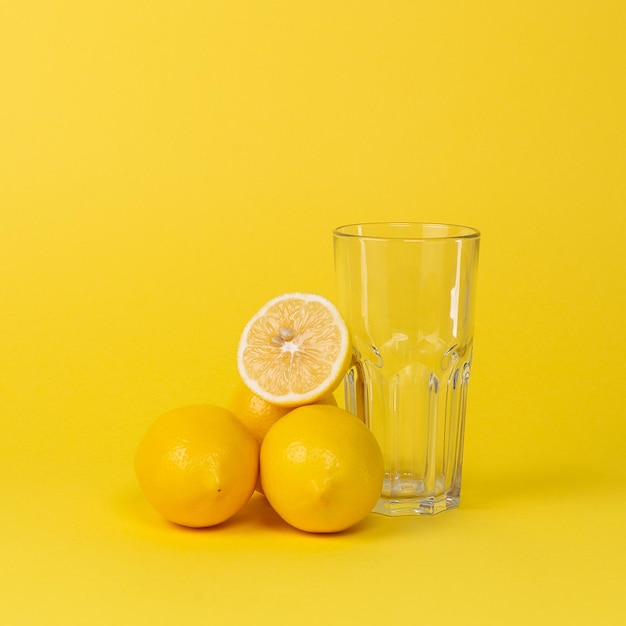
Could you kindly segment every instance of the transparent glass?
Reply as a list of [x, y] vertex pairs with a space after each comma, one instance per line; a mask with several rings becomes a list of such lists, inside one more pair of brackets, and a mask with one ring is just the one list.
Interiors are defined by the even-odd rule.
[[460, 500], [465, 414], [472, 359], [476, 287], [480, 233], [471, 227], [443, 224], [409, 223], [370, 223], [341, 226], [333, 231], [338, 303], [351, 332], [354, 354], [353, 364], [344, 379], [345, 407], [363, 419], [381, 445], [385, 461], [385, 477], [381, 497], [374, 511], [389, 515], [430, 515], [458, 506]]

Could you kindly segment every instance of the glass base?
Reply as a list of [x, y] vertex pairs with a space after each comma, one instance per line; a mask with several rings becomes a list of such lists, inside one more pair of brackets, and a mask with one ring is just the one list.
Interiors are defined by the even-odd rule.
[[446, 485], [445, 477], [441, 476], [428, 483], [412, 474], [406, 472], [404, 473], [386, 474], [383, 483], [381, 496], [374, 508], [373, 512], [391, 516], [433, 515], [458, 507], [460, 503], [460, 471], [458, 481], [452, 481], [453, 485]]
[[375, 506], [373, 512], [393, 517], [404, 516], [434, 515], [458, 507], [460, 503], [460, 497], [442, 496], [438, 498], [401, 498], [381, 497]]

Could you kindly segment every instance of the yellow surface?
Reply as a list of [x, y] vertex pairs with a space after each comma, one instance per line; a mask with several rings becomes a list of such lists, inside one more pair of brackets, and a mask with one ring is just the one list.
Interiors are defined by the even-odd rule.
[[[626, 492], [624, 394], [626, 234], [626, 14], [623, 1], [477, 2], [207, 2], [34, 0], [1, 3], [0, 25], [0, 616], [6, 625], [247, 624], [619, 624], [624, 620]], [[131, 469], [135, 446], [154, 417], [173, 407], [198, 402], [225, 403], [237, 383], [235, 355], [240, 329], [261, 304], [280, 292], [306, 290], [334, 297], [331, 231], [338, 224], [372, 220], [430, 220], [472, 224], [483, 231], [474, 371], [470, 390], [462, 507], [433, 518], [389, 519], [372, 514], [352, 532], [330, 537], [301, 534], [284, 525], [258, 494], [232, 522], [207, 531], [181, 530], [161, 521], [142, 498]]]

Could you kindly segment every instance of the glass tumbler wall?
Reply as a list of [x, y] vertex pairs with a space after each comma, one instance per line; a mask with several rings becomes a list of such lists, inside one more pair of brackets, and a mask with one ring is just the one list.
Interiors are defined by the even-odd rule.
[[382, 493], [375, 511], [389, 515], [432, 514], [459, 506], [466, 404], [472, 359], [475, 299], [480, 233], [471, 227], [442, 224], [405, 223], [374, 223], [342, 226], [333, 232], [338, 302], [351, 333], [354, 353], [353, 363], [344, 380], [346, 408], [363, 419], [379, 441], [385, 460], [385, 476]]

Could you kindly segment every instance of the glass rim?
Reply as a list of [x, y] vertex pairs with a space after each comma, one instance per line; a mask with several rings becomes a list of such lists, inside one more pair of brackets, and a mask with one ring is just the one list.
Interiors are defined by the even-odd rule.
[[[473, 227], [449, 223], [396, 221], [388, 222], [368, 222], [347, 224], [333, 228], [333, 235], [337, 237], [353, 238], [362, 240], [397, 241], [415, 242], [424, 241], [471, 239], [479, 239], [481, 235], [480, 231]], [[384, 234], [372, 234], [358, 231], [365, 227], [372, 228], [387, 228], [388, 232]], [[419, 236], [402, 231], [403, 228], [412, 229], [421, 228], [423, 232]], [[431, 235], [426, 233], [427, 228], [435, 231], [439, 229], [446, 230], [445, 234], [438, 234], [434, 231]], [[394, 228], [398, 228], [397, 233], [390, 232]]]

